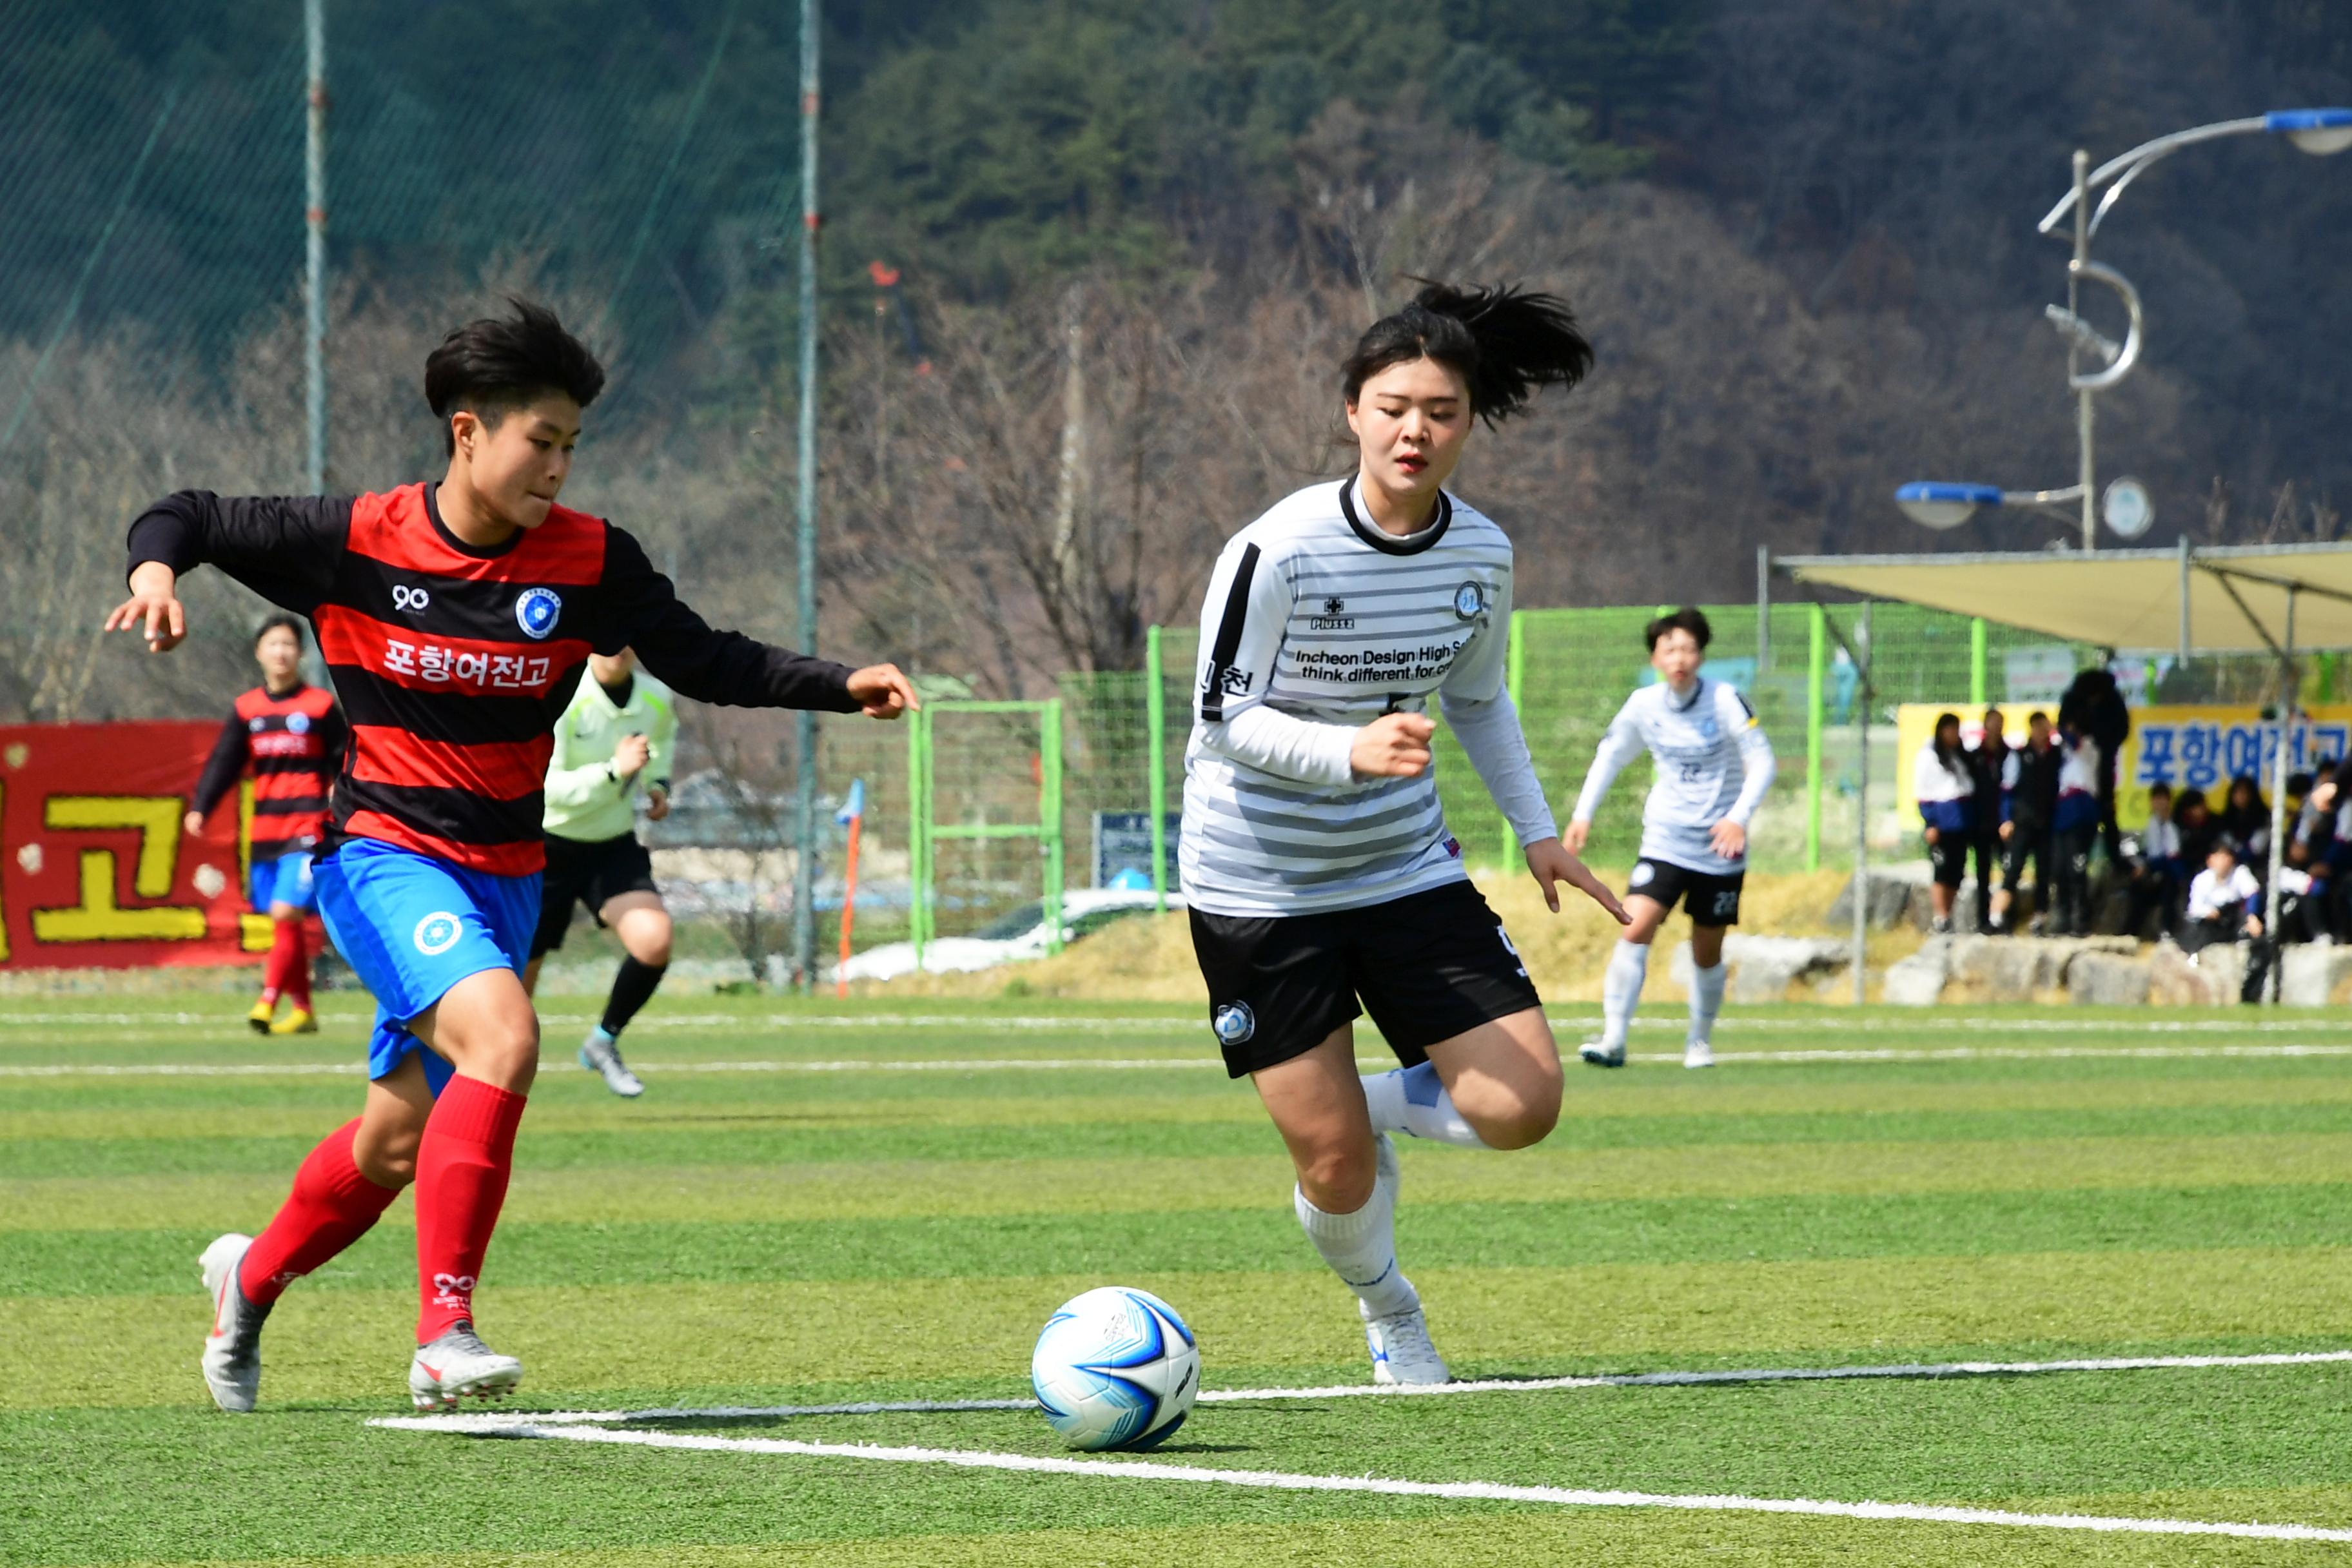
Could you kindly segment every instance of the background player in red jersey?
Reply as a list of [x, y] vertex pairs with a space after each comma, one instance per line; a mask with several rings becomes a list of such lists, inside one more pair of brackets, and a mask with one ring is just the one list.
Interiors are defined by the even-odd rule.
[[130, 530], [130, 595], [105, 626], [140, 631], [158, 652], [185, 637], [177, 575], [207, 562], [287, 609], [310, 616], [351, 721], [352, 737], [314, 875], [329, 934], [379, 1002], [363, 1113], [326, 1138], [303, 1163], [288, 1201], [260, 1237], [222, 1236], [201, 1260], [215, 1314], [201, 1364], [222, 1409], [250, 1410], [258, 1388], [260, 1326], [279, 1292], [358, 1239], [404, 1186], [415, 1183], [420, 1310], [408, 1389], [420, 1408], [507, 1393], [521, 1379], [521, 1363], [488, 1348], [474, 1331], [473, 1295], [508, 1183], [515, 1136], [538, 1060], [539, 1024], [520, 976], [540, 910], [543, 785], [555, 725], [590, 654], [634, 647], [642, 664], [684, 696], [721, 704], [817, 709], [893, 719], [916, 702], [910, 683], [893, 665], [854, 670], [709, 627], [622, 529], [555, 503], [603, 368], [547, 310], [518, 300], [511, 315], [461, 326], [427, 359], [425, 391], [449, 446], [445, 479], [355, 498], [231, 498], [185, 491], [157, 502]]
[[[274, 923], [261, 994], [247, 1016], [249, 1024], [259, 1034], [316, 1033], [305, 925], [316, 904], [310, 858], [326, 825], [330, 787], [348, 740], [348, 727], [331, 693], [304, 682], [299, 672], [303, 632], [297, 617], [280, 613], [265, 619], [256, 632], [255, 651], [264, 684], [239, 696], [199, 779], [184, 825], [189, 835], [201, 833], [204, 822], [249, 770], [257, 782], [248, 849], [248, 902]], [[281, 995], [291, 1004], [286, 1019], [272, 1021]]]

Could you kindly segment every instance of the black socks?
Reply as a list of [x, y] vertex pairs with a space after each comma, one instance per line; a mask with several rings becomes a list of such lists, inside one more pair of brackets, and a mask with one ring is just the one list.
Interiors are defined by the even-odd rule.
[[601, 1025], [606, 1036], [617, 1037], [656, 991], [668, 965], [646, 965], [625, 954], [616, 974]]

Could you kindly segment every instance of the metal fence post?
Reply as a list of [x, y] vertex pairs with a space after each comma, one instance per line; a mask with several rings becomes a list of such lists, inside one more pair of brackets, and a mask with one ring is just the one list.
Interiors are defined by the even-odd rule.
[[1157, 623], [1147, 629], [1146, 655], [1149, 780], [1147, 795], [1152, 861], [1151, 880], [1157, 910], [1166, 911], [1167, 847], [1165, 838], [1166, 791], [1165, 700], [1162, 629]]
[[928, 784], [928, 749], [926, 742], [930, 716], [928, 709], [919, 709], [905, 716], [908, 726], [908, 763], [909, 890], [908, 927], [917, 969], [920, 970], [928, 931], [928, 910], [930, 874], [928, 860], [928, 825], [930, 809]]
[[1809, 650], [1806, 733], [1807, 784], [1805, 846], [1805, 868], [1809, 872], [1820, 869], [1822, 803], [1822, 736], [1825, 716], [1824, 689], [1827, 668], [1827, 633], [1825, 610], [1818, 604], [1809, 606]]
[[[1506, 687], [1515, 708], [1518, 708], [1523, 686], [1525, 661], [1525, 618], [1515, 609], [1507, 624]], [[1519, 847], [1509, 821], [1506, 816], [1499, 829], [1499, 863], [1507, 872]], [[1522, 709], [1519, 720], [1524, 730], [1525, 717]]]
[[1987, 623], [1981, 616], [1970, 619], [1969, 703], [1974, 707], [1980, 709], [1988, 702]]
[[324, 353], [327, 327], [326, 170], [326, 125], [329, 104], [326, 77], [324, 0], [306, 0], [305, 14], [307, 68], [305, 364], [307, 386], [308, 451], [307, 478], [310, 494], [325, 494], [328, 444], [328, 411]]
[[1063, 821], [1062, 700], [1055, 697], [1043, 705], [1041, 730], [1041, 845], [1045, 863], [1042, 893], [1050, 954], [1063, 951], [1063, 909], [1066, 874]]

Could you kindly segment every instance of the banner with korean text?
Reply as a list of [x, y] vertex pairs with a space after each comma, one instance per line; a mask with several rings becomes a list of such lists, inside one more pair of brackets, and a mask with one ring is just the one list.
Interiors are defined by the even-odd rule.
[[[2268, 799], [2275, 768], [2280, 727], [2253, 706], [2160, 705], [2132, 709], [2132, 733], [2123, 746], [2117, 771], [2117, 822], [2126, 829], [2146, 823], [2149, 786], [2162, 781], [2178, 793], [2191, 787], [2204, 792], [2218, 811], [2231, 778], [2252, 774]], [[2289, 773], [2313, 773], [2346, 756], [2352, 746], [2352, 704], [2315, 707], [2298, 719], [2289, 741]], [[1911, 761], [1932, 735], [1935, 718], [1943, 711], [1959, 713], [1965, 740], [1973, 746], [1981, 733], [1981, 710], [1961, 705], [1914, 704], [1896, 709], [1900, 790], [1908, 797]], [[2055, 702], [1999, 703], [2011, 744], [2023, 744], [2032, 713], [2055, 714]]]
[[240, 789], [237, 810], [216, 810], [201, 836], [185, 835], [182, 818], [219, 728], [218, 722], [153, 722], [0, 727], [0, 969], [248, 963], [269, 948], [268, 921], [245, 912], [247, 825], [251, 816], [251, 785]]

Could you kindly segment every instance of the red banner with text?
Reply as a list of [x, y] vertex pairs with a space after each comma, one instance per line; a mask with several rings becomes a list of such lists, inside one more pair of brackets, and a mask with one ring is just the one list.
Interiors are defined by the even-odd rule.
[[182, 818], [219, 728], [218, 722], [156, 721], [73, 725], [0, 726], [0, 968], [142, 967], [166, 964], [228, 964], [252, 962], [270, 945], [268, 921], [245, 912], [247, 823], [250, 816], [250, 784], [240, 789], [236, 810], [224, 803], [196, 837], [185, 834]]

